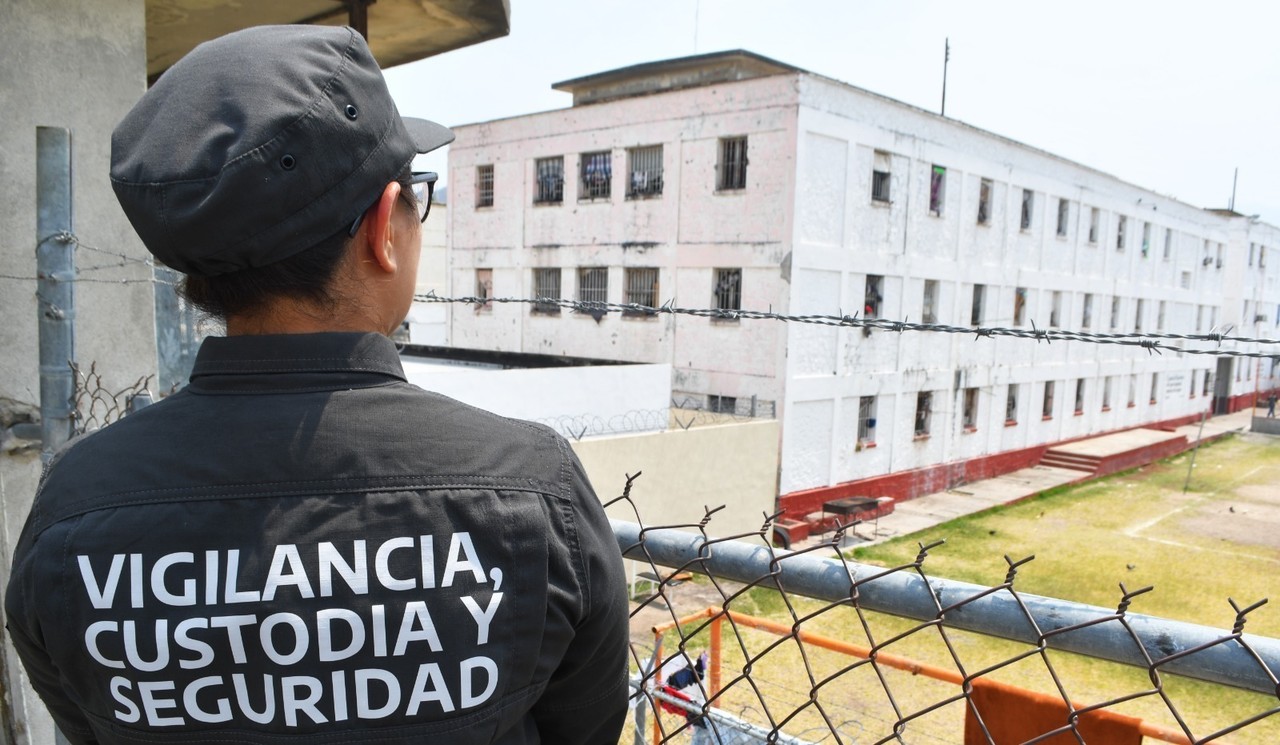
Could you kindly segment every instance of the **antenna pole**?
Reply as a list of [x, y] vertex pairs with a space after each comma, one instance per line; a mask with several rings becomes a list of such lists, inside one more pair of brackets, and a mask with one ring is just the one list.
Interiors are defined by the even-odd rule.
[[944, 71], [942, 87], [941, 116], [945, 116], [946, 95], [947, 69], [950, 54], [949, 45], [949, 37], [947, 37], [945, 41], [944, 56]]
[[1234, 169], [1232, 193], [1229, 208], [1232, 212], [1235, 209], [1236, 193], [1238, 177], [1238, 166]]

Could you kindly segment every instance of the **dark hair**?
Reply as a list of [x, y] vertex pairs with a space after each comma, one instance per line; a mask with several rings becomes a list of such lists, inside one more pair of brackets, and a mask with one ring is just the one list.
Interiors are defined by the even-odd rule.
[[[185, 276], [177, 289], [184, 298], [203, 312], [225, 321], [229, 317], [259, 311], [272, 300], [283, 299], [301, 300], [327, 310], [334, 309], [340, 300], [333, 292], [333, 279], [351, 241], [346, 226], [314, 246], [278, 262], [211, 277]], [[398, 178], [407, 201], [414, 200], [407, 175]]]

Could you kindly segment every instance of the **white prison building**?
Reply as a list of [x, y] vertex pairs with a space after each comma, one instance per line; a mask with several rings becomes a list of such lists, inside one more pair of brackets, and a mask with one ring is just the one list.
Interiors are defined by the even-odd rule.
[[[1035, 327], [1104, 333], [1224, 331], [1250, 336], [1275, 335], [1280, 230], [1248, 217], [1188, 205], [1046, 152], [903, 103], [747, 52], [735, 51], [645, 64], [556, 84], [574, 96], [571, 108], [461, 126], [450, 152], [449, 269], [453, 295], [543, 296], [653, 305], [872, 316], [963, 326]], [[779, 492], [783, 503], [808, 504], [855, 491], [903, 498], [1031, 464], [1052, 444], [1115, 430], [1187, 422], [1207, 409], [1236, 410], [1276, 384], [1272, 360], [1152, 353], [1137, 347], [923, 332], [898, 333], [761, 320], [615, 314], [599, 317], [547, 307], [499, 303], [450, 308], [450, 337], [456, 347], [672, 364], [675, 394], [717, 409], [775, 408], [782, 423]]]

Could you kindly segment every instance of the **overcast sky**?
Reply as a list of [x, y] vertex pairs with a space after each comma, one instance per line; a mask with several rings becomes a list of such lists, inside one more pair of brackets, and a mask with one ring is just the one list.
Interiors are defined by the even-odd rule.
[[[571, 96], [549, 88], [556, 82], [638, 63], [730, 49], [744, 49], [930, 110], [940, 107], [944, 40], [950, 37], [951, 53], [947, 87], [947, 116], [1071, 159], [1199, 207], [1226, 207], [1231, 197], [1233, 169], [1240, 167], [1235, 209], [1280, 226], [1280, 3], [1266, 0], [1073, 1], [883, 0], [512, 0], [510, 36], [389, 70], [387, 76], [401, 113], [455, 125], [567, 107]], [[445, 158], [428, 156], [419, 165], [445, 173]]]

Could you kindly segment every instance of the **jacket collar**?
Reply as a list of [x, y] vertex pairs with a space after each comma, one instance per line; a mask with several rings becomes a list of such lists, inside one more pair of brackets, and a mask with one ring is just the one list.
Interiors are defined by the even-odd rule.
[[365, 387], [406, 380], [395, 345], [387, 337], [373, 333], [332, 333], [284, 335], [266, 335], [206, 338], [200, 347], [191, 376], [192, 392], [243, 392], [257, 389]]

